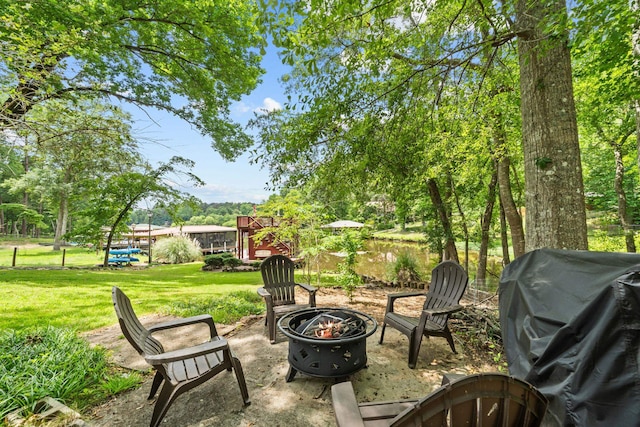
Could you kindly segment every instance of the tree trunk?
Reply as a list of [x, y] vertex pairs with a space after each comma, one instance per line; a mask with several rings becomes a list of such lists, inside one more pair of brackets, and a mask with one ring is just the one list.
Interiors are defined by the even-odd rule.
[[[635, 123], [636, 127], [635, 131], [636, 135], [637, 159], [638, 169], [640, 172], [640, 100], [636, 100], [635, 103]], [[639, 55], [639, 59], [640, 61], [640, 57]]]
[[459, 259], [456, 247], [450, 220], [450, 217], [446, 208], [442, 200], [438, 186], [435, 180], [430, 178], [431, 179], [427, 179], [427, 184], [431, 200], [435, 208], [444, 232], [445, 242], [443, 250], [443, 260], [453, 260], [459, 263]]
[[525, 234], [521, 215], [513, 197], [510, 179], [510, 172], [511, 166], [509, 156], [503, 156], [498, 160], [497, 171], [500, 196], [505, 217], [509, 225], [512, 243], [514, 258], [517, 258], [525, 253]]
[[54, 242], [53, 251], [59, 251], [63, 243], [63, 237], [66, 232], [68, 215], [68, 199], [66, 195], [61, 195], [60, 202], [56, 225], [54, 238]]
[[623, 157], [620, 146], [616, 144], [614, 144], [615, 170], [614, 188], [617, 196], [618, 204], [618, 214], [623, 230], [625, 238], [627, 252], [636, 253], [636, 248], [634, 238], [634, 232], [631, 226], [631, 221], [627, 207], [627, 197], [624, 188], [624, 168]]
[[[4, 209], [0, 209], [0, 234], [7, 234], [7, 230], [5, 228], [6, 224], [5, 223]], [[0, 198], [0, 205], [4, 204], [3, 203], [1, 195]]]
[[[23, 217], [22, 220], [21, 227], [21, 231], [22, 237], [27, 237], [27, 222], [26, 217]], [[23, 166], [26, 174], [29, 170], [29, 158], [25, 148], [25, 156]], [[26, 210], [28, 207], [28, 202], [29, 200], [27, 191], [24, 191], [23, 196], [23, 203]]]
[[476, 277], [476, 284], [479, 289], [486, 289], [486, 275], [489, 241], [489, 232], [493, 215], [493, 210], [496, 198], [497, 172], [497, 164], [494, 168], [488, 188], [488, 195], [484, 213], [481, 218], [481, 238], [478, 262], [478, 267]]
[[[515, 259], [525, 253], [525, 237], [521, 214], [514, 200], [512, 190], [510, 175], [510, 163], [509, 150], [507, 146], [507, 137], [503, 121], [503, 116], [498, 110], [492, 111], [491, 118], [491, 130], [495, 147], [493, 151], [494, 162], [494, 174], [497, 174], [498, 190], [500, 194], [501, 202], [501, 220], [506, 219], [508, 221], [511, 232], [512, 245]], [[493, 51], [486, 52], [487, 58], [493, 58]], [[492, 94], [492, 99], [500, 93], [500, 89]], [[516, 90], [509, 85], [505, 90], [512, 91]], [[509, 260], [508, 245], [507, 246], [506, 259]], [[486, 33], [485, 37], [490, 37]], [[493, 199], [491, 203], [496, 203]]]
[[112, 227], [108, 234], [107, 239], [107, 240], [104, 252], [103, 263], [103, 267], [108, 267], [110, 254], [111, 244], [113, 239], [115, 227]]
[[[131, 198], [131, 199], [119, 213], [112, 225], [108, 235], [105, 250], [105, 254], [103, 260], [103, 267], [108, 267], [111, 245], [115, 232], [120, 224], [123, 220], [132, 207], [138, 200], [142, 196], [142, 192]], [[182, 230], [180, 227], [180, 234], [182, 234]]]
[[500, 228], [501, 240], [503, 259], [502, 263], [503, 267], [509, 264], [510, 262], [509, 244], [507, 234], [506, 217], [502, 202], [500, 191], [498, 195], [499, 196], [500, 218]]
[[[632, 36], [632, 54], [636, 61], [636, 64], [640, 59], [640, 20], [636, 19]], [[640, 169], [640, 99], [635, 99], [635, 114], [637, 153], [637, 160], [639, 171]], [[640, 0], [630, 0], [630, 6], [636, 17], [640, 12]], [[640, 78], [640, 73], [636, 67], [636, 78]]]
[[[36, 226], [38, 227], [35, 227], [35, 232], [34, 237], [39, 238], [40, 238], [42, 230], [40, 226]], [[43, 213], [44, 211], [44, 207], [42, 201], [39, 205], [38, 213], [44, 217]]]
[[[516, 12], [520, 73], [522, 126], [525, 176], [526, 220], [526, 250], [530, 251], [538, 248], [547, 247], [567, 249], [587, 249], [586, 211], [575, 107], [573, 95], [571, 61], [566, 32], [562, 24], [568, 18], [564, 0], [547, 2], [526, 0], [518, 0]], [[544, 26], [556, 29], [543, 31]]]
[[407, 213], [408, 209], [406, 201], [400, 197], [395, 197], [395, 205], [396, 209], [395, 210], [396, 220], [400, 226], [401, 231], [406, 231]]

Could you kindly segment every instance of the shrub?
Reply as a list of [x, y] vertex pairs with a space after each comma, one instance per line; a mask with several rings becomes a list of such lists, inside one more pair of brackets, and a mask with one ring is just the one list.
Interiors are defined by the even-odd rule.
[[205, 265], [206, 265], [214, 269], [218, 269], [223, 267], [224, 263], [224, 258], [219, 255], [221, 254], [211, 254], [213, 255], [209, 255], [205, 256], [204, 261]]
[[418, 271], [418, 267], [416, 259], [408, 252], [400, 252], [398, 255], [394, 263], [391, 264], [390, 279], [402, 285], [412, 282], [417, 282], [421, 280], [421, 277]]
[[202, 257], [202, 252], [198, 241], [194, 239], [192, 240], [185, 236], [175, 236], [160, 240], [153, 246], [153, 252], [157, 261], [172, 264], [178, 264], [192, 262]]
[[356, 288], [362, 284], [362, 278], [352, 270], [345, 266], [347, 265], [343, 263], [339, 265], [339, 273], [337, 277], [337, 282], [340, 286], [345, 292], [350, 301], [352, 301], [354, 292]]
[[227, 257], [223, 259], [223, 261], [225, 266], [233, 268], [237, 267], [243, 264], [243, 260], [233, 257]]
[[24, 417], [34, 412], [36, 401], [48, 396], [59, 400], [70, 406], [83, 406], [130, 387], [140, 382], [140, 376], [136, 380], [118, 383], [115, 376], [109, 374], [106, 352], [99, 348], [91, 348], [88, 342], [76, 336], [75, 332], [69, 329], [48, 327], [16, 331], [6, 331], [0, 335], [0, 420], [9, 413], [25, 407]]
[[362, 239], [358, 233], [350, 231], [345, 231], [332, 243], [340, 250], [344, 252], [346, 256], [343, 261], [338, 264], [338, 277], [337, 281], [345, 292], [351, 302], [353, 299], [353, 294], [358, 285], [362, 285], [362, 280], [360, 276], [356, 274], [355, 269], [357, 261], [357, 251], [363, 248], [363, 244]]
[[205, 264], [213, 269], [219, 269], [225, 266], [229, 266], [234, 267], [242, 264], [242, 260], [235, 258], [234, 254], [230, 252], [225, 252], [216, 254], [208, 255], [204, 258]]

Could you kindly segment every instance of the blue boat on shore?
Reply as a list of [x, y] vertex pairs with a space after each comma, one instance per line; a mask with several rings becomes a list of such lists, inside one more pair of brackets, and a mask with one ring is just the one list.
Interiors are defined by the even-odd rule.
[[139, 258], [131, 256], [131, 255], [140, 253], [142, 249], [129, 247], [125, 249], [114, 249], [109, 251], [109, 254], [115, 256], [108, 259], [109, 264], [115, 264], [120, 265], [125, 264], [129, 264], [132, 262], [138, 262]]

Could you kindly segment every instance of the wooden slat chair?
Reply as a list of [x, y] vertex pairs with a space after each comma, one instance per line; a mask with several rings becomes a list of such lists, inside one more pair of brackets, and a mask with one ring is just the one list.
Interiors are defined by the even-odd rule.
[[[250, 404], [247, 388], [241, 364], [229, 347], [225, 338], [219, 336], [211, 315], [201, 315], [153, 325], [147, 329], [141, 324], [134, 311], [128, 297], [117, 287], [112, 288], [112, 297], [114, 306], [122, 332], [128, 341], [136, 350], [156, 371], [148, 399], [153, 399], [161, 384], [162, 388], [155, 404], [150, 426], [155, 427], [159, 425], [173, 401], [181, 394], [203, 383], [224, 370], [235, 372], [244, 405]], [[166, 352], [160, 342], [151, 335], [155, 332], [204, 322], [210, 329], [210, 340], [202, 344]]]
[[[443, 261], [433, 269], [428, 293], [420, 292], [397, 293], [388, 295], [387, 305], [379, 343], [383, 343], [385, 330], [387, 325], [391, 326], [408, 337], [409, 341], [409, 347], [408, 366], [413, 369], [416, 365], [423, 336], [438, 336], [446, 338], [453, 352], [456, 353], [452, 335], [448, 327], [448, 319], [450, 314], [463, 309], [459, 302], [468, 285], [468, 276], [462, 267], [454, 261]], [[424, 296], [425, 300], [422, 311], [416, 316], [409, 316], [400, 314], [395, 311], [395, 304], [400, 298]]]
[[[276, 325], [277, 319], [287, 313], [305, 308], [316, 307], [315, 297], [317, 289], [306, 284], [302, 284], [294, 282], [294, 264], [292, 260], [283, 255], [272, 255], [264, 260], [260, 267], [264, 285], [257, 290], [258, 294], [264, 298], [266, 306], [266, 310], [265, 325], [267, 325], [269, 337], [271, 344], [276, 343]], [[297, 286], [303, 289], [309, 293], [308, 304], [296, 304], [295, 289]]]
[[332, 400], [338, 427], [374, 427], [391, 426], [395, 427], [416, 426], [471, 426], [536, 427], [541, 425], [548, 403], [547, 398], [531, 385], [523, 381], [507, 375], [486, 373], [467, 376], [443, 386], [432, 393], [420, 399], [358, 404], [351, 381], [332, 385]]

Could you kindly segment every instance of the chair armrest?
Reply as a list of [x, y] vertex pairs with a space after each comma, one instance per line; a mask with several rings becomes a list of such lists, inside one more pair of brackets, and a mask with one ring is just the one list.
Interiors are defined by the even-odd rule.
[[412, 297], [416, 297], [420, 296], [425, 297], [427, 293], [423, 292], [419, 292], [415, 291], [413, 292], [399, 293], [387, 294], [387, 305], [386, 312], [388, 313], [394, 311], [394, 304], [396, 300], [403, 298]]
[[314, 287], [307, 284], [301, 283], [296, 283], [296, 285], [301, 287], [307, 291], [311, 293], [315, 293], [317, 290], [318, 289]]
[[355, 395], [352, 384], [350, 381], [340, 383], [336, 384], [331, 387], [332, 399], [333, 406], [338, 427], [364, 427], [364, 423], [360, 411]]
[[296, 283], [296, 285], [302, 288], [308, 292], [309, 294], [309, 300], [308, 304], [312, 307], [316, 306], [315, 296], [316, 297], [317, 288], [314, 287], [307, 284], [300, 283]]
[[428, 309], [423, 310], [423, 311], [427, 316], [431, 316], [443, 314], [449, 314], [462, 310], [464, 307], [461, 305], [455, 305], [453, 306], [449, 306], [440, 308]]
[[209, 326], [211, 339], [218, 336], [218, 334], [214, 322], [211, 315], [207, 314], [202, 314], [204, 315], [193, 316], [185, 318], [181, 318], [170, 321], [160, 323], [152, 325], [148, 329], [150, 333], [179, 327], [191, 325], [199, 323], [204, 323]]
[[273, 309], [274, 304], [273, 303], [273, 297], [269, 292], [268, 290], [263, 287], [259, 287], [257, 290], [258, 295], [260, 296], [264, 299], [266, 307], [267, 317], [269, 316], [269, 313], [271, 313]]
[[264, 298], [271, 297], [271, 294], [263, 287], [259, 287], [257, 290], [257, 292], [260, 296]]
[[228, 344], [225, 338], [221, 338], [198, 345], [154, 355], [149, 355], [145, 356], [145, 360], [152, 365], [156, 365], [169, 363], [183, 360], [219, 351], [228, 349]]

